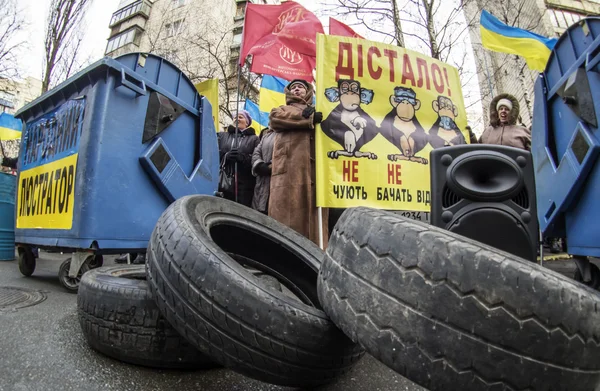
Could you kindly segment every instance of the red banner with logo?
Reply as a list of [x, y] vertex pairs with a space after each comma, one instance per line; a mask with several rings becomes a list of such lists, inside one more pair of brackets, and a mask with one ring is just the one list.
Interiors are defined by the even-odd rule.
[[355, 32], [352, 28], [341, 22], [331, 17], [329, 19], [329, 34], [331, 35], [351, 37], [357, 38], [364, 39], [364, 38]]
[[278, 5], [247, 4], [246, 9], [243, 39], [240, 60], [241, 66], [248, 55], [253, 54], [252, 72], [277, 76], [290, 80], [296, 78], [301, 78], [311, 82], [313, 78], [312, 70], [314, 69], [316, 61], [316, 34], [324, 32], [321, 24], [314, 14], [295, 2], [291, 1]]

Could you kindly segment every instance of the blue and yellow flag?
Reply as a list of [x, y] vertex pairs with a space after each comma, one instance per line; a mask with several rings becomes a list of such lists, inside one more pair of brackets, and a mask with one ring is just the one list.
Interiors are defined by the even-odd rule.
[[12, 140], [21, 139], [21, 134], [22, 124], [21, 120], [17, 119], [13, 116], [7, 113], [0, 113], [0, 140]]
[[542, 72], [544, 71], [552, 49], [557, 42], [557, 38], [548, 38], [523, 29], [509, 26], [503, 23], [488, 12], [483, 10], [481, 14], [480, 23], [480, 30], [483, 47], [494, 51], [519, 55], [525, 59], [529, 68], [535, 70]]
[[249, 126], [253, 126], [258, 135], [262, 129], [268, 127], [269, 119], [269, 112], [261, 112], [258, 105], [249, 99], [246, 99], [245, 104], [245, 110], [249, 113], [252, 118], [252, 124]]
[[287, 80], [270, 75], [264, 75], [261, 83], [259, 107], [261, 112], [269, 113], [274, 108], [286, 104], [284, 90], [285, 86], [289, 83]]

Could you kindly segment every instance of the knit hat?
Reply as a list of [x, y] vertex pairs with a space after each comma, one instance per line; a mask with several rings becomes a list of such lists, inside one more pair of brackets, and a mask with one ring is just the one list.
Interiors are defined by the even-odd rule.
[[250, 127], [252, 123], [252, 119], [248, 111], [244, 110], [239, 110], [237, 115], [242, 114], [246, 120], [248, 128], [249, 127]]
[[504, 106], [508, 108], [510, 110], [512, 110], [513, 106], [511, 101], [508, 99], [507, 99], [504, 98], [499, 100], [496, 106], [496, 110], [499, 111], [500, 106]]
[[309, 87], [309, 83], [307, 81], [300, 79], [294, 79], [287, 85], [287, 89], [290, 91], [293, 85], [299, 83], [304, 85], [304, 86], [308, 91]]

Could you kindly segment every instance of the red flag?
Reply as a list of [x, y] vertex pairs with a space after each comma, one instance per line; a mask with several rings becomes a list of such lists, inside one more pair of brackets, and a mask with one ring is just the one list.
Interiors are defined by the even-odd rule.
[[329, 19], [329, 34], [331, 35], [351, 37], [365, 39], [358, 34], [351, 28], [345, 24], [331, 17]]
[[309, 82], [313, 80], [312, 70], [315, 66], [316, 48], [316, 36], [317, 32], [324, 33], [322, 25], [315, 15], [300, 5], [291, 0], [280, 5], [273, 5], [247, 4], [246, 8], [243, 38], [240, 59], [241, 66], [249, 54], [253, 54], [252, 71], [256, 73], [269, 74], [287, 79], [302, 78]]

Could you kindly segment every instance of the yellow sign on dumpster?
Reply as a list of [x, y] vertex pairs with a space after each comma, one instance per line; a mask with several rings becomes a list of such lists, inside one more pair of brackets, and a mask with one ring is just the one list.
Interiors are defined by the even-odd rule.
[[77, 153], [55, 161], [20, 172], [19, 178], [16, 218], [16, 228], [71, 229], [73, 220], [75, 184], [78, 154]]

